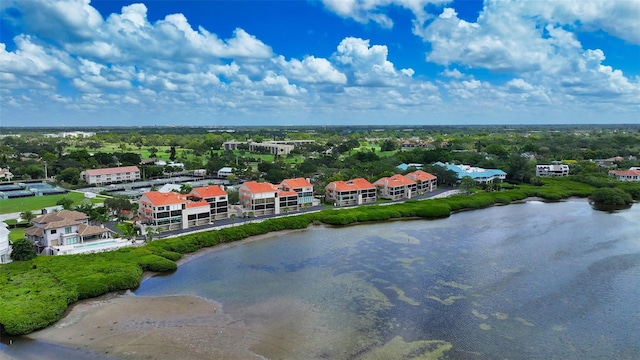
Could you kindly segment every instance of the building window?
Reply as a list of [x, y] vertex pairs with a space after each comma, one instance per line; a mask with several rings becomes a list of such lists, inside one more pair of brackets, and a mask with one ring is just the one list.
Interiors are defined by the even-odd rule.
[[78, 237], [70, 237], [66, 239], [65, 240], [65, 245], [68, 245], [77, 244], [79, 241]]
[[52, 229], [50, 232], [51, 235], [52, 233], [52, 235], [57, 233], [57, 230], [56, 229]]
[[70, 227], [65, 227], [65, 234], [69, 234], [72, 233], [72, 228]]

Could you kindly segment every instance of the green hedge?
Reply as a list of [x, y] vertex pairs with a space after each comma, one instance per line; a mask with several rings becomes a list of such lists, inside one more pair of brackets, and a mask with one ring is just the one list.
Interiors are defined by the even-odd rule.
[[[434, 219], [450, 216], [451, 212], [469, 209], [477, 209], [497, 204], [506, 204], [532, 196], [555, 200], [576, 196], [589, 196], [596, 189], [588, 184], [576, 182], [569, 179], [545, 179], [542, 186], [523, 185], [511, 190], [470, 195], [458, 195], [447, 198], [408, 202], [379, 206], [368, 206], [346, 209], [329, 209], [318, 212], [265, 220], [259, 223], [245, 224], [220, 230], [187, 235], [176, 238], [156, 240], [145, 246], [95, 254], [62, 256], [41, 256], [29, 261], [0, 265], [0, 322], [8, 334], [25, 334], [50, 325], [61, 317], [68, 305], [78, 300], [97, 296], [109, 292], [134, 288], [139, 285], [143, 271], [165, 272], [176, 270], [176, 262], [184, 254], [194, 252], [202, 248], [235, 241], [275, 231], [306, 228], [311, 224], [341, 225], [406, 218], [417, 218]], [[640, 188], [629, 185], [629, 189], [640, 192]]]

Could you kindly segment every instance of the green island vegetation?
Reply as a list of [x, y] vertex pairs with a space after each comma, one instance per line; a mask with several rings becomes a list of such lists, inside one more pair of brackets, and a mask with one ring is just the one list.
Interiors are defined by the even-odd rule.
[[[210, 175], [223, 167], [233, 167], [233, 182], [254, 180], [278, 183], [286, 178], [308, 177], [314, 185], [315, 197], [322, 197], [328, 182], [363, 177], [370, 181], [402, 171], [396, 167], [400, 164], [424, 164], [423, 169], [437, 176], [440, 186], [462, 187], [469, 193], [445, 198], [389, 203], [337, 210], [328, 205], [319, 211], [304, 211], [298, 215], [270, 219], [257, 223], [247, 223], [228, 228], [151, 241], [143, 245], [103, 253], [61, 256], [41, 256], [0, 266], [0, 330], [13, 335], [26, 334], [49, 325], [60, 319], [69, 305], [79, 300], [98, 296], [110, 292], [136, 288], [140, 283], [144, 271], [161, 272], [174, 271], [181, 256], [205, 248], [279, 230], [303, 229], [313, 224], [339, 226], [397, 219], [435, 219], [449, 216], [454, 212], [510, 203], [532, 197], [555, 201], [576, 196], [603, 203], [640, 200], [640, 182], [621, 182], [608, 175], [609, 170], [640, 166], [640, 132], [637, 125], [601, 126], [443, 126], [371, 128], [367, 127], [235, 128], [95, 128], [96, 135], [86, 138], [53, 138], [42, 136], [57, 129], [3, 129], [3, 134], [10, 134], [0, 139], [0, 167], [9, 168], [17, 181], [44, 178], [46, 167], [47, 179], [70, 190], [86, 186], [78, 176], [83, 169], [131, 165], [140, 166], [144, 179], [153, 179], [178, 170], [153, 164], [157, 160], [183, 162], [185, 172], [205, 168]], [[462, 180], [459, 184], [455, 175], [441, 167], [429, 165], [437, 161], [461, 163], [479, 167], [501, 169], [507, 173], [506, 182], [481, 185]], [[82, 199], [82, 193], [69, 193], [65, 204], [90, 215], [92, 221], [102, 222], [111, 214], [135, 204], [126, 199], [116, 197], [104, 200], [105, 207], [96, 207]], [[250, 152], [247, 145], [232, 151], [222, 149], [225, 141], [250, 141], [258, 142], [277, 140], [315, 140], [297, 147], [288, 156]], [[62, 199], [52, 196], [0, 200], [0, 213], [23, 212], [57, 204]], [[535, 176], [535, 164], [561, 163], [570, 166], [570, 176], [559, 178], [540, 178]], [[10, 236], [13, 243], [20, 243], [27, 222], [7, 222], [12, 228]], [[228, 194], [230, 203], [237, 203], [237, 192]], [[120, 228], [128, 232], [128, 225]]]

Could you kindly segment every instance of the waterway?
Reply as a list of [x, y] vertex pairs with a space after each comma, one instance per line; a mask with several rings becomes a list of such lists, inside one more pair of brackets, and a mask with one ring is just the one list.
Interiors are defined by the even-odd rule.
[[[271, 359], [400, 359], [442, 354], [451, 359], [640, 359], [640, 343], [637, 332], [640, 327], [640, 206], [611, 213], [593, 210], [584, 199], [554, 203], [529, 202], [458, 213], [446, 219], [401, 221], [336, 228], [320, 227], [242, 244], [193, 257], [172, 274], [148, 278], [134, 293], [138, 296], [195, 295], [214, 300], [223, 306], [224, 312], [257, 330], [259, 342], [250, 350]], [[37, 341], [29, 346], [34, 354], [51, 345]]]

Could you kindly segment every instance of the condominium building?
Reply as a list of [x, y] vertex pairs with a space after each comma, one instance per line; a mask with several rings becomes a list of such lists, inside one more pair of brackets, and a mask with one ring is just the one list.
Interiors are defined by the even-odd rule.
[[225, 219], [229, 217], [228, 204], [228, 195], [221, 186], [214, 185], [203, 187], [199, 187], [192, 189], [187, 198], [193, 201], [205, 201], [209, 204], [210, 208], [211, 220], [218, 219]]
[[417, 186], [416, 185], [418, 194], [422, 194], [436, 190], [437, 186], [437, 176], [433, 175], [422, 170], [417, 170], [408, 174], [404, 175], [411, 180], [415, 181]]
[[328, 184], [325, 188], [325, 199], [326, 201], [334, 204], [334, 206], [347, 206], [367, 204], [376, 202], [376, 187], [364, 178], [357, 178], [346, 181], [335, 181]]
[[378, 190], [378, 195], [380, 198], [392, 200], [405, 199], [409, 199], [417, 194], [417, 186], [416, 182], [400, 174], [396, 174], [390, 177], [384, 177], [377, 180], [373, 184]]
[[195, 201], [189, 199], [189, 195], [172, 192], [163, 193], [156, 191], [151, 191], [143, 194], [139, 200], [139, 207], [138, 209], [140, 220], [146, 225], [154, 226], [159, 231], [182, 229], [211, 223], [212, 218], [211, 213], [211, 206], [207, 201], [200, 199]]
[[552, 165], [536, 165], [536, 176], [541, 177], [560, 177], [569, 176], [569, 165], [554, 164]]
[[294, 191], [297, 195], [297, 199], [298, 207], [302, 209], [313, 205], [313, 186], [308, 179], [302, 178], [296, 178], [292, 179], [285, 179], [280, 183], [279, 188], [285, 191]]
[[94, 184], [98, 185], [105, 184], [135, 181], [141, 179], [139, 167], [135, 166], [128, 166], [124, 167], [109, 168], [97, 169], [90, 169], [80, 172], [80, 178], [89, 184]]
[[255, 216], [275, 214], [280, 214], [280, 202], [278, 198], [278, 192], [282, 191], [272, 184], [267, 182], [248, 181], [242, 184], [239, 188], [239, 200], [244, 212], [251, 213]]

